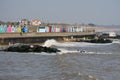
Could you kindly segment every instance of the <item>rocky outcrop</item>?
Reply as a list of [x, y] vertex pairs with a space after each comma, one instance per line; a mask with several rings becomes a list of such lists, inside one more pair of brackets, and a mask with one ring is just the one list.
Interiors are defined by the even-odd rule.
[[44, 47], [39, 45], [35, 45], [23, 44], [14, 44], [14, 45], [7, 47], [3, 49], [1, 49], [1, 51], [14, 52], [41, 52], [54, 53], [59, 52], [61, 51], [55, 48], [48, 47]]
[[106, 39], [100, 38], [102, 39], [94, 39], [87, 42], [94, 43], [112, 43], [112, 40]]

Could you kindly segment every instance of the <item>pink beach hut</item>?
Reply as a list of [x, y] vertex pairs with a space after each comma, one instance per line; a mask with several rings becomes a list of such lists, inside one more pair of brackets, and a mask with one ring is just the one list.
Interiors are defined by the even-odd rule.
[[7, 29], [7, 32], [10, 33], [12, 32], [12, 28], [10, 24]]

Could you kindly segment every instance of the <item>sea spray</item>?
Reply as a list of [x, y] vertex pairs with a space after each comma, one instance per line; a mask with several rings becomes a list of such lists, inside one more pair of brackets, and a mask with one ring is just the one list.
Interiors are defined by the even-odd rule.
[[52, 47], [50, 46], [55, 45], [59, 43], [57, 41], [53, 39], [50, 39], [46, 41], [45, 42], [43, 46], [48, 47]]
[[[83, 47], [89, 47], [87, 46], [91, 47], [100, 46], [105, 46], [110, 45], [113, 43], [103, 44], [97, 44], [93, 43], [79, 42], [80, 43], [76, 42], [66, 42], [62, 43], [58, 42], [57, 41], [53, 39], [50, 39], [46, 41], [45, 42], [43, 46], [46, 47], [52, 47], [53, 46], [60, 50], [61, 51], [57, 53], [61, 55], [64, 54], [71, 53], [76, 54], [74, 53], [87, 54], [112, 54], [108, 52], [103, 53], [99, 52], [91, 51], [83, 49]], [[74, 49], [69, 49], [67, 48], [72, 48], [73, 47], [77, 47]]]

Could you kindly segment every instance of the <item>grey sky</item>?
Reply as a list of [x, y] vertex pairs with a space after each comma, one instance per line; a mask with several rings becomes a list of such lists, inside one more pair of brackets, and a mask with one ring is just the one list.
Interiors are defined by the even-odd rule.
[[0, 20], [5, 21], [17, 21], [24, 18], [31, 20], [35, 19], [39, 19], [45, 21], [43, 22], [47, 22], [68, 23], [86, 23], [104, 24], [104, 25], [111, 24], [120, 24], [120, 0], [0, 0]]

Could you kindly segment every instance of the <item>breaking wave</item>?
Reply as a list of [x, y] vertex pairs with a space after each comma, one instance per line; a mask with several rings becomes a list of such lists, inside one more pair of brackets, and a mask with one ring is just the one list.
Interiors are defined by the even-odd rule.
[[79, 47], [90, 46], [103, 45], [111, 45], [113, 43], [101, 44], [92, 43], [82, 42], [66, 42], [60, 43], [53, 39], [50, 39], [46, 41], [45, 42], [43, 46], [49, 47], [53, 46], [64, 47], [77, 47], [75, 46]]
[[57, 41], [53, 39], [50, 39], [46, 41], [45, 42], [43, 46], [50, 47], [53, 45], [57, 45], [59, 43]]
[[87, 49], [83, 49], [86, 47], [90, 47], [88, 48], [92, 47], [93, 50], [95, 46], [95, 50], [97, 46], [99, 48], [101, 46], [105, 47], [110, 45], [115, 43], [110, 43], [102, 44], [98, 43], [100, 44], [93, 43], [81, 42], [65, 42], [61, 43], [56, 41], [57, 40], [51, 39], [50, 39], [46, 41], [45, 42], [43, 46], [49, 47], [54, 46], [62, 52], [55, 53], [57, 54], [61, 54], [59, 55], [64, 54], [70, 54], [68, 53], [76, 54], [74, 53], [81, 54], [112, 54], [112, 53], [106, 50], [107, 51], [97, 51], [96, 53], [96, 50], [92, 51], [90, 49], [90, 51]]

